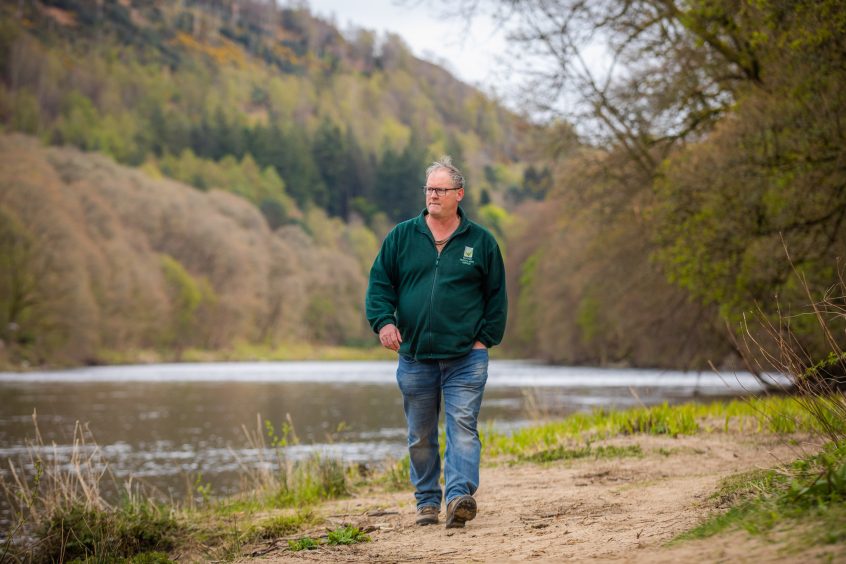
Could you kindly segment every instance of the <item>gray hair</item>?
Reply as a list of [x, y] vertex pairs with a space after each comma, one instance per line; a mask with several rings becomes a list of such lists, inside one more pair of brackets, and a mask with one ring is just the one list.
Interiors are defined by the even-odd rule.
[[443, 155], [440, 159], [433, 162], [426, 170], [426, 179], [434, 172], [440, 170], [446, 170], [452, 179], [454, 188], [464, 188], [465, 180], [463, 175], [459, 169], [453, 164], [451, 156], [447, 155]]

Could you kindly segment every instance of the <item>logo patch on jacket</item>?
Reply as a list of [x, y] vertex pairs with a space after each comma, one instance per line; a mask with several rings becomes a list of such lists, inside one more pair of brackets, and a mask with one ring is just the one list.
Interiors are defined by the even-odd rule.
[[473, 251], [474, 251], [473, 247], [469, 247], [465, 246], [463, 256], [460, 262], [466, 265], [474, 265], [473, 256]]

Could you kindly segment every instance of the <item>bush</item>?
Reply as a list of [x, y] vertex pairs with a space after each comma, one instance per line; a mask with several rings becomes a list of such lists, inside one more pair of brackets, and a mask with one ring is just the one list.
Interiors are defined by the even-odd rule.
[[[126, 557], [156, 551], [165, 551], [173, 548], [178, 525], [172, 517], [160, 509], [147, 505], [129, 505], [114, 511], [103, 511], [87, 509], [77, 506], [55, 513], [36, 534], [40, 541], [38, 551], [41, 560], [53, 562], [104, 556], [115, 557]], [[144, 556], [149, 563], [156, 556]]]

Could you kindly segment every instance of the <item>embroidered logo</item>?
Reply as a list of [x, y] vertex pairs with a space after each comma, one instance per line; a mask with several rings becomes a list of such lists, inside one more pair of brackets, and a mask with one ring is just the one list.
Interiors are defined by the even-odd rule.
[[465, 246], [463, 256], [460, 262], [466, 265], [474, 265], [473, 256], [473, 251], [474, 251], [473, 247], [469, 247]]

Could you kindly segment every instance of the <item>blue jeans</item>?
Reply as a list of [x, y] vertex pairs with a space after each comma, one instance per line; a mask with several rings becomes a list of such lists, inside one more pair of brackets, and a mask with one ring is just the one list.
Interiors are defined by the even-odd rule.
[[403, 395], [405, 414], [408, 426], [408, 442], [410, 461], [410, 476], [415, 489], [417, 507], [430, 506], [440, 507], [442, 499], [440, 483], [440, 465], [438, 423], [442, 395], [444, 400], [446, 424], [446, 444], [444, 470], [447, 503], [459, 495], [472, 495], [478, 489], [481, 445], [477, 428], [477, 422], [485, 384], [487, 379], [488, 349], [473, 349], [469, 354], [455, 359], [426, 361], [418, 361], [400, 354], [396, 380]]

